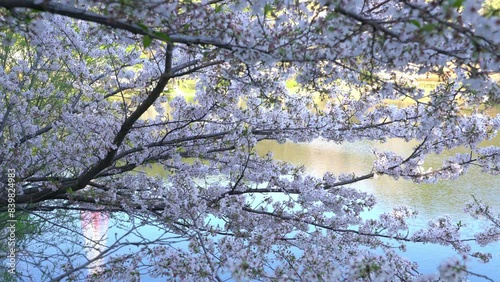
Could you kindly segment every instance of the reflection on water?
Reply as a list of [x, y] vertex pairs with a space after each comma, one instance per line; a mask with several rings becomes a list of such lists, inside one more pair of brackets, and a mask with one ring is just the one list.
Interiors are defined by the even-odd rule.
[[[463, 230], [466, 237], [483, 228], [480, 222], [474, 221], [463, 213], [464, 204], [472, 199], [471, 195], [487, 203], [496, 210], [500, 210], [500, 193], [496, 192], [500, 185], [500, 178], [480, 173], [478, 168], [472, 167], [468, 172], [455, 180], [443, 181], [432, 184], [418, 184], [403, 180], [396, 180], [383, 176], [379, 178], [366, 180], [356, 184], [356, 188], [374, 195], [377, 199], [377, 204], [374, 210], [363, 214], [366, 219], [391, 210], [396, 205], [407, 205], [419, 211], [419, 216], [410, 222], [413, 230], [426, 227], [428, 220], [447, 213], [456, 222], [465, 225]], [[391, 139], [384, 143], [379, 143], [371, 141], [362, 141], [340, 145], [320, 140], [299, 144], [291, 143], [279, 144], [273, 141], [261, 141], [257, 146], [257, 151], [262, 155], [271, 151], [276, 159], [290, 162], [297, 165], [304, 165], [308, 174], [320, 177], [326, 172], [331, 172], [337, 175], [343, 173], [354, 173], [359, 176], [371, 172], [374, 159], [373, 149], [392, 151], [403, 156], [409, 156], [418, 142], [405, 142], [398, 139]], [[455, 253], [446, 247], [414, 244], [410, 245], [405, 255], [418, 262], [423, 273], [435, 273], [437, 265], [443, 260]], [[483, 265], [476, 262], [470, 262], [469, 266], [472, 271], [488, 275], [496, 281], [500, 281], [500, 243], [488, 246], [484, 251], [492, 252], [494, 258], [489, 264]], [[439, 155], [434, 155], [427, 157], [425, 167], [439, 167], [444, 159], [457, 153], [466, 152], [462, 147]], [[107, 219], [102, 219], [101, 223], [85, 227], [81, 226], [85, 230], [107, 226]], [[500, 135], [493, 140], [484, 142], [484, 146], [500, 144]], [[147, 171], [153, 174], [166, 175], [160, 167], [156, 167]], [[157, 114], [154, 110], [150, 110], [143, 118], [152, 118]], [[95, 256], [97, 248], [91, 248], [95, 253], [88, 254], [89, 259]], [[492, 116], [500, 111], [499, 106], [491, 112]], [[168, 105], [165, 104], [167, 113], [169, 112]], [[473, 276], [470, 281], [476, 281]], [[105, 233], [98, 233], [102, 237]]]
[[[500, 194], [497, 190], [500, 186], [500, 178], [491, 175], [481, 174], [478, 168], [472, 167], [469, 171], [456, 180], [442, 181], [432, 184], [418, 184], [404, 180], [396, 180], [383, 176], [379, 178], [366, 180], [356, 184], [352, 187], [373, 194], [377, 199], [377, 205], [373, 211], [365, 213], [364, 217], [369, 218], [390, 210], [396, 205], [407, 205], [420, 212], [418, 217], [410, 222], [413, 230], [425, 228], [429, 219], [445, 214], [449, 215], [455, 222], [465, 224], [464, 231], [465, 236], [470, 236], [483, 225], [464, 214], [463, 209], [466, 202], [472, 200], [471, 194], [487, 203], [498, 211], [500, 207]], [[373, 149], [393, 151], [407, 157], [418, 143], [393, 139], [381, 144], [370, 141], [363, 141], [339, 145], [320, 140], [305, 144], [297, 144], [291, 143], [279, 144], [273, 141], [264, 141], [259, 143], [257, 147], [258, 154], [264, 154], [271, 151], [275, 159], [292, 162], [297, 165], [304, 165], [308, 174], [320, 177], [326, 172], [337, 174], [354, 172], [357, 176], [371, 172], [374, 157], [371, 153]], [[446, 247], [415, 244], [404, 254], [410, 258], [417, 261], [424, 273], [435, 273], [437, 265], [444, 259], [455, 254]], [[468, 266], [477, 273], [487, 274], [496, 281], [500, 281], [500, 242], [489, 246], [484, 250], [492, 252], [494, 258], [489, 264], [485, 265], [473, 262]], [[440, 155], [429, 156], [426, 160], [426, 167], [438, 167], [445, 158], [465, 150], [458, 149]], [[500, 135], [493, 140], [487, 141], [484, 145], [500, 145]]]
[[86, 256], [89, 261], [94, 260], [86, 267], [89, 271], [89, 275], [96, 274], [102, 270], [102, 266], [104, 263], [104, 258], [97, 258], [106, 248], [108, 224], [108, 215], [104, 212], [81, 211], [81, 226], [84, 236], [84, 243]]
[[[366, 180], [362, 183], [358, 183], [355, 187], [367, 192], [372, 193], [377, 197], [379, 203], [388, 207], [401, 204], [412, 206], [424, 213], [435, 215], [444, 213], [461, 214], [465, 202], [471, 200], [471, 193], [479, 199], [484, 200], [496, 208], [500, 208], [500, 194], [496, 193], [496, 188], [500, 187], [500, 178], [485, 174], [481, 174], [478, 168], [472, 166], [469, 171], [456, 180], [442, 181], [432, 184], [418, 184], [404, 180], [394, 180], [388, 177]], [[320, 140], [316, 140], [310, 143], [295, 144], [291, 143], [279, 144], [273, 141], [262, 141], [256, 147], [260, 155], [272, 151], [275, 159], [292, 162], [297, 165], [304, 165], [309, 174], [319, 177], [326, 172], [331, 172], [335, 174], [348, 173], [365, 174], [371, 172], [374, 159], [372, 149], [385, 150], [391, 150], [404, 156], [411, 154], [413, 147], [418, 143], [401, 141], [393, 139], [381, 144], [365, 141], [339, 145]], [[453, 155], [463, 150], [456, 150], [437, 156], [429, 156], [426, 160], [425, 167], [438, 167], [445, 158]], [[487, 143], [500, 144], [500, 137], [497, 136], [495, 140], [488, 141]]]

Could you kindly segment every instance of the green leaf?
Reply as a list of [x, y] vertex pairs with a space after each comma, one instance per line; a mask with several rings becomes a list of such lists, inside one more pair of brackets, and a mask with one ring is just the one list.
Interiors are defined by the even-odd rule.
[[273, 9], [271, 5], [270, 4], [266, 4], [264, 7], [264, 14], [265, 18], [270, 12], [272, 12]]
[[464, 0], [456, 0], [450, 5], [453, 7], [458, 8], [462, 7]]
[[151, 45], [152, 41], [152, 37], [149, 35], [145, 35], [143, 38], [143, 47], [146, 48]]
[[325, 21], [328, 21], [337, 19], [339, 17], [337, 13], [335, 13], [331, 12], [327, 14], [325, 18]]
[[149, 30], [148, 26], [147, 26], [142, 23], [138, 22], [139, 23], [136, 23], [143, 31], [148, 32]]
[[417, 27], [420, 28], [421, 26], [419, 21], [414, 19], [410, 20], [408, 21]]
[[221, 12], [222, 10], [222, 5], [220, 5], [216, 7], [214, 12], [217, 13]]
[[191, 27], [191, 25], [189, 24], [184, 24], [182, 27], [183, 31], [188, 32]]
[[158, 38], [159, 38], [164, 41], [167, 42], [171, 42], [171, 41], [170, 37], [166, 34], [161, 32], [156, 32], [152, 33]]
[[422, 32], [423, 31], [425, 31], [429, 32], [435, 30], [437, 25], [435, 24], [427, 24], [421, 27]]

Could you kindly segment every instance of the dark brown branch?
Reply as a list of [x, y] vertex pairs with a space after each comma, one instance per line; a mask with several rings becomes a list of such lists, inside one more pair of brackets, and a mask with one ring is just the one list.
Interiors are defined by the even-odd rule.
[[[118, 150], [135, 123], [153, 104], [159, 97], [164, 90], [172, 75], [172, 56], [174, 45], [169, 43], [167, 47], [165, 63], [165, 69], [154, 89], [150, 92], [148, 96], [137, 108], [123, 123], [120, 129], [113, 140], [113, 144], [115, 148], [110, 150], [106, 156], [89, 169], [81, 174], [77, 181], [70, 181], [66, 183], [60, 183], [58, 188], [55, 191], [51, 188], [45, 187], [36, 193], [27, 195], [17, 195], [16, 199], [16, 203], [28, 203], [57, 198], [57, 195], [64, 194], [69, 187], [74, 191], [80, 190], [87, 186], [91, 180], [103, 170], [112, 164]], [[7, 201], [6, 192], [0, 193], [0, 206], [7, 206]], [[0, 4], [1, 7], [6, 2], [12, 1], [2, 1]], [[32, 1], [19, 1], [19, 3], [30, 2]]]
[[147, 35], [158, 40], [171, 43], [198, 44], [212, 45], [220, 48], [232, 50], [236, 46], [222, 42], [216, 39], [196, 36], [189, 36], [177, 34], [166, 34], [168, 41], [166, 37], [158, 34], [136, 24], [127, 22], [122, 20], [118, 20], [112, 17], [104, 16], [93, 12], [80, 9], [71, 6], [53, 2], [51, 1], [42, 1], [38, 4], [33, 0], [0, 0], [0, 7], [11, 9], [16, 8], [27, 8], [36, 10], [65, 16], [90, 22], [96, 23], [116, 29], [123, 30], [140, 35]]
[[52, 125], [48, 125], [43, 128], [39, 129], [39, 130], [32, 134], [29, 134], [23, 137], [17, 145], [16, 143], [16, 147], [27, 141], [31, 139], [47, 132], [51, 130], [52, 129]]
[[78, 185], [75, 190], [83, 189], [91, 180], [94, 177], [102, 170], [111, 165], [119, 147], [120, 147], [125, 138], [132, 128], [135, 123], [153, 104], [159, 97], [165, 88], [172, 74], [172, 62], [173, 44], [168, 44], [167, 47], [165, 63], [165, 70], [155, 87], [148, 96], [137, 108], [124, 122], [115, 137], [112, 144], [117, 147], [109, 151], [104, 159], [103, 159], [96, 165], [80, 176]]

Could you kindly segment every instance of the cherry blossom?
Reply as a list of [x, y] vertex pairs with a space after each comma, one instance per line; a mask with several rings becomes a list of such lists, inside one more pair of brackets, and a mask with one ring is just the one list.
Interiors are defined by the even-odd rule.
[[[187, 281], [255, 280], [260, 281], [431, 281], [435, 280], [458, 281], [472, 276], [487, 278], [466, 268], [470, 260], [487, 261], [492, 255], [473, 250], [471, 240], [482, 246], [499, 241], [499, 214], [474, 197], [464, 211], [489, 225], [471, 238], [464, 237], [459, 226], [445, 215], [430, 221], [425, 229], [410, 231], [406, 221], [418, 212], [400, 205], [374, 219], [362, 219], [362, 212], [375, 208], [376, 198], [357, 189], [359, 182], [381, 175], [418, 182], [433, 182], [456, 178], [473, 166], [479, 166], [485, 175], [499, 175], [500, 147], [483, 144], [496, 136], [500, 126], [500, 115], [488, 115], [488, 109], [498, 103], [500, 92], [495, 76], [500, 68], [498, 17], [483, 15], [483, 1], [366, 1], [322, 0], [318, 1], [256, 0], [245, 1], [77, 0], [0, 0], [0, 159], [0, 212], [8, 210], [6, 169], [16, 169], [16, 205], [61, 238], [31, 235], [28, 239], [40, 246], [49, 246], [54, 255], [45, 259], [42, 248], [20, 258], [46, 280], [138, 281], [144, 276]], [[417, 142], [412, 153], [404, 155], [389, 151], [375, 151], [372, 171], [363, 175], [332, 173], [317, 177], [309, 176], [303, 168], [256, 153], [255, 145], [260, 141], [307, 142], [318, 139], [339, 144], [361, 140], [386, 141], [393, 138]], [[53, 240], [71, 237], [76, 248], [82, 235], [70, 222], [71, 212], [82, 210], [110, 213], [124, 234], [111, 234], [113, 240], [97, 258], [82, 258], [78, 251], [61, 249]], [[458, 254], [436, 267], [436, 274], [425, 275], [403, 254], [407, 243], [438, 244], [452, 247]], [[457, 153], [431, 169], [426, 157], [464, 147], [468, 153]], [[178, 84], [195, 83], [194, 100], [173, 94]], [[430, 92], [420, 89], [417, 77], [435, 76], [441, 83]], [[153, 226], [162, 234], [156, 237], [147, 230]], [[294, 90], [286, 86], [288, 80], [298, 84]], [[88, 275], [89, 265], [100, 271]], [[18, 278], [30, 279], [19, 272]]]

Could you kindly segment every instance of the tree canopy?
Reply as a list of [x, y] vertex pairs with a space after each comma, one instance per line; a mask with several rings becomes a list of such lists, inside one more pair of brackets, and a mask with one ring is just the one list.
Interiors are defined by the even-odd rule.
[[[355, 188], [357, 183], [382, 175], [418, 182], [433, 182], [456, 178], [473, 166], [479, 166], [485, 175], [497, 176], [500, 172], [500, 146], [482, 146], [482, 142], [495, 137], [500, 126], [500, 116], [489, 116], [486, 111], [500, 101], [498, 81], [500, 33], [498, 11], [476, 0], [331, 0], [327, 1], [241, 0], [134, 0], [0, 0], [0, 158], [0, 211], [9, 211], [9, 173], [14, 170], [16, 210], [40, 219], [40, 229], [80, 234], [66, 220], [70, 211], [102, 211], [123, 216], [123, 222], [147, 222], [163, 229], [164, 237], [129, 242], [124, 236], [101, 252], [98, 258], [81, 261], [62, 248], [47, 256], [42, 249], [17, 255], [24, 263], [35, 267], [46, 280], [84, 279], [90, 264], [97, 269], [92, 279], [111, 281], [139, 281], [141, 275], [189, 281], [255, 280], [260, 281], [425, 281], [462, 279], [470, 275], [485, 276], [468, 270], [464, 259], [490, 260], [491, 254], [474, 251], [455, 223], [445, 216], [436, 219], [426, 228], [409, 234], [406, 220], [415, 213], [404, 205], [370, 220], [361, 218], [360, 212], [374, 208], [376, 198]], [[274, 160], [271, 154], [259, 155], [254, 148], [259, 141], [308, 142], [318, 138], [339, 144], [361, 140], [385, 141], [392, 138], [419, 142], [409, 156], [389, 151], [375, 151], [372, 171], [362, 175], [328, 173], [318, 178], [306, 174], [304, 168]], [[422, 275], [415, 264], [394, 250], [410, 242], [449, 245], [457, 251], [457, 259], [443, 262], [436, 275]], [[465, 210], [474, 217], [483, 217], [491, 224], [471, 239], [481, 245], [500, 241], [500, 216], [478, 199], [472, 198]], [[446, 159], [440, 168], [425, 167], [425, 157], [461, 147], [469, 152]], [[194, 102], [171, 94], [179, 83], [195, 83]], [[422, 77], [435, 77], [441, 83], [430, 92], [419, 88], [417, 80]], [[119, 254], [114, 251], [130, 244], [138, 248], [136, 253]], [[53, 243], [57, 238], [44, 239], [32, 235], [43, 244]], [[91, 264], [104, 256], [108, 260], [100, 266]], [[29, 280], [31, 276], [18, 272], [17, 278]], [[293, 90], [286, 86], [289, 80], [298, 85]], [[151, 173], [152, 167], [162, 173]]]

